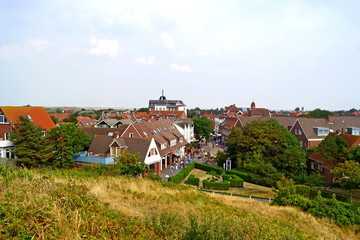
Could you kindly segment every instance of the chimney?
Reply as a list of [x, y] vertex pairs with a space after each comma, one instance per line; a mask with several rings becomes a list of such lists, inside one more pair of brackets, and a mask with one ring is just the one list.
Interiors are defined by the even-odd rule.
[[333, 116], [328, 116], [327, 119], [329, 124], [334, 124], [335, 123], [334, 118]]
[[115, 132], [114, 134], [114, 138], [119, 138], [119, 132]]

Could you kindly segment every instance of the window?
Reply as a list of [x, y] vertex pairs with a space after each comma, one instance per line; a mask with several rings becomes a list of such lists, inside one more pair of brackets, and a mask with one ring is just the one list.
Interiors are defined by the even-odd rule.
[[153, 149], [150, 149], [149, 154], [148, 156], [152, 156], [157, 154], [157, 152], [155, 148], [151, 148]]
[[183, 142], [183, 137], [180, 137], [179, 141], [182, 142]]
[[26, 115], [26, 116], [29, 120], [33, 120], [32, 119], [30, 115]]
[[300, 141], [300, 147], [303, 147], [303, 141]]
[[5, 138], [4, 140], [10, 140], [10, 133], [6, 133], [4, 134]]
[[133, 133], [129, 133], [129, 137], [132, 138], [133, 138], [134, 134]]
[[327, 136], [329, 133], [329, 128], [321, 127], [318, 127], [314, 128], [314, 129], [318, 136]]
[[45, 136], [46, 134], [46, 130], [43, 129], [41, 132], [42, 136]]
[[314, 162], [311, 162], [311, 169], [315, 169]]
[[295, 135], [302, 135], [302, 132], [300, 128], [295, 128]]
[[6, 123], [7, 121], [4, 115], [0, 115], [0, 123]]
[[143, 130], [143, 134], [147, 137], [147, 133], [144, 131]]
[[163, 143], [162, 145], [161, 143], [161, 148], [162, 150], [166, 148], [167, 148], [167, 143]]
[[170, 142], [170, 146], [175, 146], [176, 144], [176, 139], [172, 139]]

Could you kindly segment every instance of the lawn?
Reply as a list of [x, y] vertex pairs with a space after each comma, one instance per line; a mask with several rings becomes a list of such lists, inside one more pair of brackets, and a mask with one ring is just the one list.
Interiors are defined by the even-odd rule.
[[[235, 187], [230, 188], [230, 190], [224, 192], [234, 193], [243, 195], [260, 197], [269, 198], [273, 198], [277, 195], [270, 188], [254, 184], [246, 182], [244, 182], [244, 187], [242, 188], [233, 188]], [[190, 174], [192, 174], [196, 177], [200, 178], [201, 187], [202, 185], [202, 181], [212, 176], [208, 174], [204, 171], [199, 169], [194, 168]]]

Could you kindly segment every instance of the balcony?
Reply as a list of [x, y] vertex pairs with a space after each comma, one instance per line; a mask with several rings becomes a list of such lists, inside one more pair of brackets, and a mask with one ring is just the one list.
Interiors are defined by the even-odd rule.
[[11, 147], [13, 146], [13, 143], [11, 141], [7, 140], [0, 140], [0, 148]]

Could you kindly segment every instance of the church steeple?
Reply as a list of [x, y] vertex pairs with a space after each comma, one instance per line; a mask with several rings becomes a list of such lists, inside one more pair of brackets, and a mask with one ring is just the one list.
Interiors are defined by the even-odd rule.
[[163, 101], [167, 100], [165, 96], [164, 95], [164, 91], [162, 88], [162, 94], [159, 99], [159, 100], [163, 100]]
[[256, 108], [255, 102], [253, 101], [252, 101], [251, 106], [252, 110], [254, 108]]

